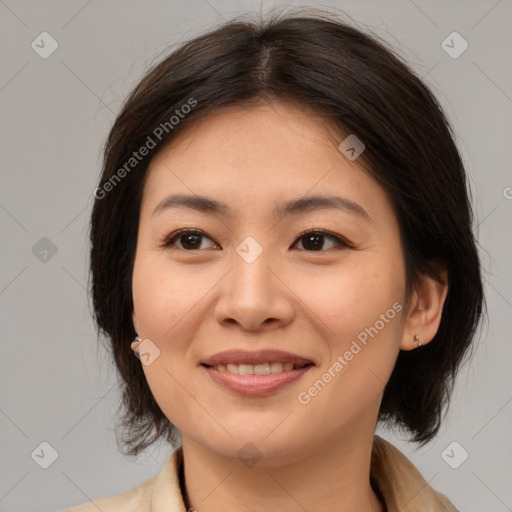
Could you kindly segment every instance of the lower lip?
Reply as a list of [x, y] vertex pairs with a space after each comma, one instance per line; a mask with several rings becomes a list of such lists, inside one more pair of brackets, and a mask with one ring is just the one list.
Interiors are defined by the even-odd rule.
[[203, 366], [213, 380], [221, 386], [241, 395], [248, 396], [263, 396], [268, 395], [279, 390], [298, 379], [313, 366], [308, 366], [298, 369], [275, 374], [263, 375], [238, 375], [227, 372], [222, 372], [210, 367]]

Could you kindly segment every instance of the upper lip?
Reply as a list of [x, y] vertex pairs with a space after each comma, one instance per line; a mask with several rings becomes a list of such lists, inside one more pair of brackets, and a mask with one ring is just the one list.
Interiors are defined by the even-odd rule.
[[314, 364], [311, 360], [292, 353], [278, 350], [261, 350], [255, 351], [233, 350], [227, 350], [213, 355], [201, 361], [201, 364], [209, 366], [232, 364], [247, 364], [256, 365], [264, 363], [271, 363], [275, 362], [286, 363], [292, 363], [297, 366], [304, 366], [308, 364]]

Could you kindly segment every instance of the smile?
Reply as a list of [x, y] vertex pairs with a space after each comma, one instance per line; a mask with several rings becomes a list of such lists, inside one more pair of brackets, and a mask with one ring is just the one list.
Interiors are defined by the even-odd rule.
[[214, 369], [220, 372], [226, 372], [237, 375], [264, 375], [277, 374], [298, 369], [302, 367], [296, 366], [293, 363], [267, 362], [255, 365], [247, 364], [233, 364], [233, 363], [225, 365], [222, 364], [213, 366]]
[[312, 361], [303, 357], [286, 352], [271, 350], [264, 350], [257, 352], [249, 352], [236, 350], [220, 353], [204, 360], [200, 366], [204, 368], [214, 383], [239, 395], [255, 397], [267, 396], [275, 393], [298, 379], [311, 368], [315, 366]]

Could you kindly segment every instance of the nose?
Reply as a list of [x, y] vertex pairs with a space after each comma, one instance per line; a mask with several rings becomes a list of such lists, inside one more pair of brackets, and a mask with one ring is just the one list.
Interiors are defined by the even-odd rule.
[[270, 256], [270, 251], [264, 250], [254, 261], [248, 262], [237, 253], [233, 255], [233, 267], [221, 282], [220, 297], [216, 305], [216, 317], [218, 322], [229, 328], [237, 328], [247, 331], [265, 331], [282, 327], [290, 323], [294, 317], [293, 294], [289, 287], [290, 283], [285, 283], [279, 274], [278, 264]]

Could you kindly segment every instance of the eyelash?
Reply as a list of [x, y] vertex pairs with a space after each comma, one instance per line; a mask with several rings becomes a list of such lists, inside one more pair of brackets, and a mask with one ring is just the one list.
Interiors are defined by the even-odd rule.
[[[312, 229], [298, 234], [297, 236], [294, 245], [301, 239], [306, 236], [312, 234], [321, 235], [335, 240], [338, 246], [326, 250], [310, 251], [303, 249], [306, 252], [324, 252], [349, 248], [355, 248], [352, 244], [340, 236], [328, 231], [320, 229]], [[206, 237], [215, 242], [214, 240], [209, 237], [202, 231], [197, 229], [185, 228], [174, 233], [167, 237], [161, 245], [162, 248], [167, 249], [176, 249], [172, 247], [176, 241], [182, 236], [186, 234]], [[197, 252], [202, 250], [193, 249], [191, 250], [184, 249], [177, 249], [187, 252]]]

